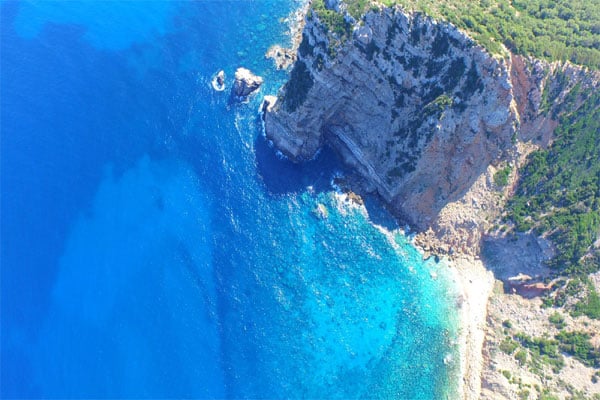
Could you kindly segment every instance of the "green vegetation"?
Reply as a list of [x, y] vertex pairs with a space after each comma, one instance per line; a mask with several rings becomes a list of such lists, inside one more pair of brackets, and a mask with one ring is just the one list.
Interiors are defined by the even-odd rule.
[[[555, 373], [560, 371], [564, 365], [564, 360], [563, 353], [573, 357], [585, 365], [596, 369], [600, 368], [600, 349], [593, 346], [588, 333], [575, 331], [571, 332], [562, 331], [553, 338], [541, 337], [533, 337], [521, 332], [517, 333], [513, 336], [508, 336], [500, 343], [500, 349], [507, 354], [514, 354], [514, 358], [522, 365], [527, 365], [532, 372], [539, 374], [543, 371], [542, 366], [546, 365], [552, 368]], [[549, 319], [557, 321], [565, 321], [559, 314], [553, 314]], [[510, 374], [504, 374], [510, 381]]]
[[593, 319], [600, 319], [600, 297], [596, 291], [592, 283], [588, 279], [587, 284], [587, 292], [585, 297], [577, 303], [575, 304], [574, 309], [571, 313], [574, 317], [585, 315]]
[[508, 179], [512, 170], [512, 166], [508, 165], [503, 168], [498, 170], [494, 175], [494, 182], [497, 186], [502, 187], [506, 186], [508, 183]]
[[525, 365], [525, 364], [527, 360], [527, 352], [524, 350], [522, 349], [515, 353], [514, 357], [521, 365]]
[[513, 354], [517, 347], [518, 347], [518, 343], [512, 339], [508, 336], [500, 343], [499, 348], [501, 349], [500, 350], [509, 355]]
[[357, 20], [361, 18], [361, 17], [364, 13], [369, 3], [369, 0], [348, 0], [347, 2], [346, 0], [347, 8], [348, 6], [347, 11], [351, 16]]
[[559, 400], [559, 397], [555, 395], [551, 394], [547, 388], [544, 388], [542, 393], [540, 394], [539, 399], [540, 400]]
[[555, 336], [560, 343], [559, 347], [562, 352], [572, 356], [587, 366], [594, 368], [600, 368], [600, 349], [595, 348], [591, 343], [589, 334], [582, 332], [562, 332]]
[[[600, 8], [595, 0], [570, 1], [566, 0], [483, 0], [476, 1], [461, 0], [381, 0], [380, 2], [388, 6], [398, 4], [409, 10], [420, 11], [437, 19], [444, 19], [469, 32], [475, 40], [493, 53], [502, 54], [501, 43], [516, 54], [530, 55], [549, 60], [569, 60], [574, 63], [587, 66], [596, 69], [600, 69]], [[349, 13], [356, 17], [366, 10], [367, 4], [366, 0], [345, 0]]]
[[578, 277], [574, 277], [574, 278], [567, 281], [563, 279], [560, 279], [555, 282], [555, 285], [558, 289], [551, 293], [543, 299], [543, 303], [542, 307], [564, 307], [568, 299], [578, 296], [581, 292], [582, 278]]
[[[311, 12], [315, 12], [320, 20], [327, 28], [329, 32], [332, 32], [340, 36], [344, 36], [350, 32], [351, 26], [345, 19], [343, 14], [327, 8], [324, 0], [313, 0], [311, 7]], [[356, 0], [352, 1], [353, 5], [349, 6], [349, 10], [358, 7], [358, 3], [366, 2], [366, 0]]]
[[442, 110], [452, 105], [453, 104], [453, 100], [447, 95], [443, 94], [439, 96], [432, 102], [441, 110]]
[[443, 112], [448, 107], [452, 106], [453, 102], [452, 98], [445, 94], [441, 94], [432, 101], [425, 106], [422, 114], [424, 118], [426, 118], [432, 115], [437, 115]]
[[564, 318], [560, 313], [556, 312], [554, 312], [549, 318], [549, 322], [553, 324], [557, 329], [562, 329], [566, 326]]
[[520, 390], [517, 394], [520, 400], [527, 400], [529, 399], [530, 391], [527, 389], [522, 389], [524, 390]]
[[[600, 298], [594, 286], [588, 277], [584, 276], [577, 276], [566, 281], [561, 279], [556, 281], [556, 286], [559, 287], [543, 299], [543, 307], [563, 307], [567, 304], [567, 300], [574, 298], [579, 299], [575, 304], [569, 307], [570, 313], [573, 317], [577, 317], [585, 315], [593, 319], [600, 319]], [[560, 329], [563, 324], [559, 322], [558, 317], [553, 317], [560, 314], [556, 313], [550, 317], [550, 322], [554, 324]]]
[[532, 153], [521, 173], [516, 195], [511, 199], [508, 205], [509, 218], [513, 221], [518, 231], [526, 231], [534, 228], [537, 234], [547, 234], [556, 246], [557, 254], [548, 264], [559, 272], [569, 275], [590, 273], [600, 269], [599, 256], [589, 253], [600, 228], [600, 93], [591, 93], [581, 106], [576, 110], [560, 117], [559, 124], [555, 131], [556, 139], [550, 149]]
[[544, 364], [551, 366], [554, 371], [557, 372], [564, 366], [564, 361], [563, 357], [559, 352], [559, 343], [557, 340], [544, 338], [533, 338], [526, 334], [522, 333], [517, 333], [514, 338], [518, 340], [523, 347], [529, 350], [532, 358], [532, 366], [534, 370], [539, 369], [543, 363]]
[[[552, 105], [554, 99], [559, 95], [560, 91], [568, 82], [568, 77], [563, 72], [558, 71], [551, 77], [555, 84], [553, 85], [546, 85], [545, 84], [540, 103], [540, 111], [543, 113], [547, 113], [550, 109]], [[570, 95], [574, 94], [578, 94], [580, 90], [580, 86], [576, 86], [570, 93]]]

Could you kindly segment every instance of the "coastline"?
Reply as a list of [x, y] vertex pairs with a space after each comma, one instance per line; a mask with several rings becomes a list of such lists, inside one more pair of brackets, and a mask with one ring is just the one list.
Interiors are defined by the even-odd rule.
[[[448, 142], [445, 136], [433, 145], [425, 160], [424, 168], [434, 165], [433, 172], [445, 170], [438, 160], [453, 157], [447, 169], [450, 173], [445, 181], [436, 179], [436, 174], [424, 175], [428, 182], [415, 178], [416, 186], [404, 185], [404, 196], [394, 196], [372, 164], [378, 165], [389, 178], [390, 166], [397, 166], [398, 158], [392, 163], [378, 160], [393, 160], [388, 143], [387, 153], [382, 152], [377, 140], [361, 142], [372, 127], [357, 118], [335, 120], [331, 129], [322, 123], [332, 117], [326, 113], [319, 114], [307, 123], [311, 112], [329, 107], [327, 96], [334, 91], [344, 92], [350, 79], [338, 79], [338, 75], [357, 79], [366, 84], [347, 91], [347, 99], [357, 92], [368, 94], [362, 103], [352, 103], [348, 115], [359, 115], [382, 115], [389, 111], [396, 112], [398, 107], [390, 96], [387, 104], [371, 93], [381, 83], [364, 78], [381, 73], [371, 53], [358, 40], [355, 56], [364, 62], [359, 66], [351, 56], [336, 65], [334, 74], [316, 74], [319, 79], [306, 78], [318, 89], [308, 89], [309, 105], [299, 111], [282, 109], [278, 112], [276, 100], [267, 102], [265, 125], [283, 134], [267, 136], [285, 154], [297, 162], [312, 158], [323, 140], [327, 140], [362, 177], [347, 185], [358, 194], [378, 192], [391, 213], [418, 230], [410, 240], [426, 259], [432, 256], [445, 258], [457, 308], [456, 323], [459, 364], [454, 364], [452, 395], [463, 399], [496, 398], [501, 393], [512, 393], [508, 398], [517, 397], [516, 389], [503, 390], [511, 385], [517, 385], [521, 397], [530, 391], [521, 388], [521, 376], [528, 376], [528, 366], [510, 357], [502, 371], [496, 367], [503, 355], [497, 351], [501, 342], [512, 339], [525, 355], [529, 350], [502, 323], [515, 319], [522, 332], [530, 333], [534, 316], [543, 315], [535, 325], [544, 329], [534, 331], [541, 337], [548, 333], [550, 311], [541, 311], [541, 299], [532, 300], [513, 295], [510, 279], [522, 275], [533, 277], [535, 285], [525, 285], [525, 290], [538, 290], [538, 294], [550, 287], [541, 280], [550, 274], [543, 262], [555, 251], [550, 241], [531, 233], [508, 236], [502, 218], [506, 203], [515, 190], [519, 169], [532, 151], [548, 146], [555, 122], [548, 113], [539, 112], [542, 92], [547, 84], [552, 87], [553, 81], [541, 72], [544, 68], [574, 76], [582, 71], [567, 64], [547, 63], [512, 55], [503, 65], [503, 75], [499, 77], [489, 66], [498, 64], [500, 60], [473, 55], [489, 85], [479, 92], [497, 94], [482, 98], [477, 104], [494, 104], [496, 98], [504, 99], [503, 110], [517, 122], [511, 125], [496, 112], [498, 107], [479, 109], [474, 115], [489, 115], [479, 123], [442, 116], [438, 121], [450, 121], [447, 126], [454, 133], [459, 120], [476, 135], [465, 144], [462, 138], [455, 142]], [[310, 49], [301, 52], [299, 65], [312, 65], [312, 71], [322, 71], [317, 57], [328, 58], [317, 46], [327, 40], [327, 36], [311, 18], [306, 29]], [[300, 8], [289, 21], [294, 40], [292, 48], [284, 51], [292, 52], [295, 61], [302, 30], [302, 20], [307, 8]], [[553, 389], [571, 392], [572, 374], [565, 372], [555, 376], [561, 384]], [[527, 311], [522, 314], [506, 308], [506, 304], [527, 304]], [[545, 394], [539, 389], [547, 386], [542, 375], [542, 380], [530, 379], [537, 394]], [[378, 33], [375, 28], [356, 35], [368, 42]], [[595, 393], [589, 384], [578, 383], [574, 386], [587, 393]], [[581, 376], [589, 375], [595, 384], [600, 375], [581, 369]], [[562, 97], [570, 91], [573, 86], [558, 85]], [[369, 107], [378, 101], [385, 112], [376, 112]], [[586, 321], [586, 325], [569, 324], [584, 332], [592, 322]], [[396, 58], [388, 54], [377, 61], [384, 64]], [[331, 136], [327, 139], [312, 133], [325, 131]], [[600, 337], [590, 332], [594, 343], [600, 343]], [[292, 82], [306, 88], [301, 77]], [[344, 124], [348, 127], [359, 126], [357, 130], [338, 128]], [[286, 64], [274, 57], [278, 68]], [[348, 105], [342, 102], [336, 106], [345, 110]], [[494, 129], [481, 136], [486, 126]], [[455, 180], [468, 175], [467, 181]], [[496, 178], [504, 175], [504, 184]], [[575, 359], [567, 358], [567, 363], [574, 363]], [[378, 44], [385, 47], [383, 37]], [[489, 141], [491, 133], [497, 140]], [[396, 59], [403, 59], [400, 51]], [[285, 99], [286, 90], [279, 99]]]
[[458, 383], [458, 392], [463, 400], [474, 400], [480, 398], [482, 372], [484, 367], [483, 348], [486, 326], [488, 302], [494, 288], [494, 278], [492, 272], [486, 269], [481, 260], [467, 256], [462, 256], [449, 260], [449, 269], [453, 275], [453, 279], [459, 294], [459, 338], [460, 372], [461, 379]]
[[[483, 350], [486, 336], [489, 302], [493, 294], [493, 290], [496, 282], [492, 271], [486, 268], [481, 259], [467, 254], [458, 254], [449, 258], [442, 258], [447, 265], [447, 278], [456, 296], [456, 303], [458, 315], [458, 327], [457, 338], [458, 342], [459, 368], [458, 381], [453, 388], [462, 400], [475, 400], [480, 399], [485, 363]], [[422, 255], [425, 259], [435, 254], [425, 250], [422, 246], [413, 239], [411, 243]], [[384, 228], [379, 229], [385, 234], [392, 234]]]
[[272, 59], [277, 70], [289, 70], [297, 59], [297, 51], [302, 40], [302, 33], [306, 22], [305, 18], [308, 12], [310, 5], [310, 0], [302, 0], [298, 8], [291, 12], [285, 20], [284, 20], [288, 26], [288, 30], [287, 34], [290, 39], [288, 45], [275, 44], [270, 47], [265, 54], [265, 58]]
[[[457, 383], [453, 388], [462, 400], [475, 400], [480, 398], [484, 365], [483, 349], [486, 333], [489, 301], [491, 297], [495, 283], [494, 273], [487, 269], [479, 258], [462, 254], [449, 258], [444, 258], [447, 268], [447, 280], [456, 294], [458, 318], [458, 331], [459, 379]], [[364, 205], [358, 203], [347, 193], [342, 192], [333, 194], [338, 204], [338, 211], [345, 213], [347, 207], [357, 210], [368, 218], [368, 212]], [[406, 233], [402, 233], [421, 254], [425, 259], [429, 253], [408, 237]], [[394, 243], [394, 233], [381, 226], [375, 225], [384, 235], [388, 236], [390, 243]]]
[[[486, 333], [489, 301], [492, 295], [495, 281], [492, 271], [488, 270], [478, 256], [479, 250], [478, 245], [475, 254], [465, 251], [459, 251], [447, 258], [449, 273], [449, 278], [454, 285], [457, 295], [459, 355], [460, 359], [459, 370], [459, 379], [455, 388], [461, 400], [475, 400], [480, 398], [485, 363], [483, 350]], [[310, 7], [310, 1], [302, 1], [300, 5], [287, 19], [291, 41], [291, 47], [287, 48], [274, 44], [264, 56], [273, 59], [278, 69], [289, 69], [296, 59], [296, 53], [301, 42], [306, 15]], [[424, 257], [435, 254], [435, 249], [439, 249], [439, 241], [435, 238], [428, 235], [417, 235], [411, 242]], [[486, 175], [490, 176], [495, 169], [491, 167], [477, 179], [479, 186], [488, 186], [489, 180], [485, 179]], [[348, 201], [347, 194], [336, 194], [337, 201], [352, 205], [355, 201]], [[498, 208], [493, 199], [487, 199], [491, 210]], [[353, 204], [364, 213], [368, 213], [362, 204]], [[477, 214], [488, 215], [489, 211]], [[440, 257], [448, 252], [439, 252]], [[291, 52], [293, 59], [289, 60]], [[423, 236], [429, 236], [426, 241]]]

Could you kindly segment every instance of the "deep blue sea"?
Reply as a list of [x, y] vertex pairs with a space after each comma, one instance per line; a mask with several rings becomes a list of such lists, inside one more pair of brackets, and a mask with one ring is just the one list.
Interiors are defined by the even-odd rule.
[[[394, 223], [372, 199], [368, 212], [342, 203], [331, 185], [332, 177], [345, 171], [331, 152], [325, 151], [314, 161], [298, 166], [279, 158], [264, 139], [258, 109], [264, 94], [275, 94], [287, 77], [263, 56], [271, 44], [288, 44], [286, 16], [301, 5], [293, 0], [181, 1], [45, 1], [1, 1], [0, 95], [1, 161], [1, 394], [3, 398], [359, 398], [439, 399], [451, 394], [457, 379], [457, 324], [455, 298], [443, 264], [425, 261], [400, 231], [386, 232], [375, 224], [393, 228]], [[266, 78], [261, 91], [246, 104], [231, 103], [228, 91], [216, 92], [209, 86], [212, 75], [223, 68], [230, 89], [235, 69], [241, 65]], [[328, 217], [318, 216], [317, 207], [327, 210]]]

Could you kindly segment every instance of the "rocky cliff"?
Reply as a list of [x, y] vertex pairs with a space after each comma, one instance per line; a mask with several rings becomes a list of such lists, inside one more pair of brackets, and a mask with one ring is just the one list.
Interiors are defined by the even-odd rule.
[[[329, 145], [363, 178], [362, 189], [379, 193], [396, 214], [421, 232], [431, 228], [441, 236], [456, 228], [456, 219], [444, 226], [441, 215], [448, 205], [460, 201], [478, 184], [486, 190], [494, 186], [490, 174], [497, 164], [516, 161], [523, 150], [517, 145], [524, 140], [547, 146], [563, 99], [572, 87], [587, 76], [581, 69], [561, 64], [552, 65], [515, 56], [492, 56], [465, 34], [449, 24], [436, 21], [419, 13], [407, 13], [398, 8], [383, 8], [369, 11], [359, 22], [348, 22], [346, 34], [332, 33], [313, 10], [308, 14], [296, 60], [287, 83], [275, 99], [269, 98], [264, 117], [267, 137], [291, 160], [300, 161], [312, 158], [322, 146]], [[462, 222], [465, 233], [482, 230], [468, 210], [477, 199], [470, 199]], [[558, 70], [564, 78], [558, 84], [553, 82]], [[469, 241], [478, 242], [478, 234]], [[598, 85], [588, 79], [587, 85]]]

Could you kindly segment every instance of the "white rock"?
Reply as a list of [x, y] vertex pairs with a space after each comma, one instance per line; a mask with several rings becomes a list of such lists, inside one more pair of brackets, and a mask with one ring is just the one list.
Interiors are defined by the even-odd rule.
[[254, 92], [259, 89], [263, 82], [262, 78], [253, 74], [251, 71], [245, 68], [238, 68], [235, 73], [235, 80], [233, 90], [233, 94], [239, 98], [243, 98], [247, 97]]

